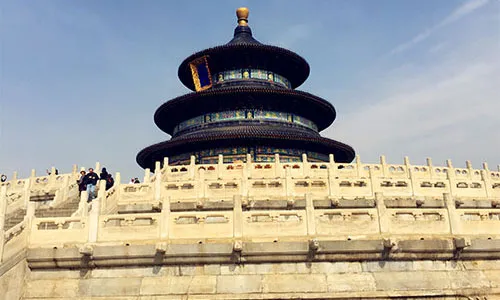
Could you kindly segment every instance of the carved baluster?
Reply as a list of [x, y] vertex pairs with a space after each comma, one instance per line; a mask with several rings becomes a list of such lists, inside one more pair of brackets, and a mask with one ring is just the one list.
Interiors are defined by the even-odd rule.
[[275, 170], [275, 177], [278, 178], [282, 177], [282, 173], [283, 169], [281, 166], [280, 162], [280, 158], [279, 154], [275, 154], [274, 168]]
[[407, 178], [410, 178], [410, 174], [411, 166], [410, 161], [408, 156], [405, 156], [404, 159], [404, 164], [406, 168]]
[[467, 176], [469, 180], [470, 180], [474, 179], [472, 178], [473, 174], [473, 169], [472, 164], [470, 160], [467, 160], [466, 163], [466, 168], [468, 169], [467, 174], [468, 172], [468, 176]]
[[360, 158], [360, 156], [358, 155], [356, 155], [355, 160], [357, 176], [358, 178], [362, 176], [362, 174], [361, 174], [363, 170], [362, 165]]
[[154, 198], [156, 203], [158, 203], [161, 201], [162, 187], [162, 174], [161, 163], [160, 161], [156, 161], [155, 166], [155, 174], [156, 178], [155, 180], [153, 190], [154, 188]]
[[286, 195], [286, 199], [293, 199], [294, 197], [294, 184], [292, 179], [291, 172], [290, 168], [286, 168], [285, 171], [285, 177]]
[[169, 236], [169, 232], [170, 212], [170, 203], [171, 199], [169, 195], [168, 197], [163, 197], [161, 201], [162, 201], [162, 206], [160, 222], [160, 239], [163, 240], [168, 240]]
[[198, 187], [197, 200], [197, 207], [202, 208], [204, 204], [204, 202], [207, 196], [207, 183], [205, 180], [205, 170], [203, 169], [199, 169], [198, 172], [198, 178], [197, 183], [196, 183]]
[[430, 179], [435, 178], [435, 171], [433, 165], [432, 160], [429, 156], [428, 158], [426, 158], [427, 165], [429, 169]]
[[391, 216], [388, 214], [386, 205], [385, 204], [384, 197], [382, 193], [376, 191], [375, 196], [376, 204], [378, 216], [379, 224], [379, 229], [381, 234], [388, 233], [390, 232], [390, 220]]
[[143, 182], [146, 183], [150, 183], [151, 176], [151, 172], [150, 168], [146, 168], [144, 171], [144, 175]]
[[87, 204], [88, 196], [88, 192], [86, 191], [82, 191], [80, 195], [80, 198], [78, 211], [80, 212], [80, 216], [85, 217], [87, 217], [89, 212], [88, 209], [88, 202]]
[[421, 188], [419, 184], [419, 183], [416, 178], [415, 172], [410, 167], [409, 172], [410, 182], [412, 191], [412, 195], [413, 197], [417, 197], [422, 196], [420, 190], [421, 192]]
[[483, 170], [479, 171], [481, 172], [481, 176], [483, 183], [487, 199], [492, 199], [493, 191], [491, 179], [491, 173], [486, 162], [484, 162], [483, 165]]
[[329, 197], [331, 199], [338, 197], [338, 188], [336, 185], [336, 178], [335, 178], [337, 174], [337, 167], [335, 164], [334, 157], [333, 153], [329, 155], [328, 176]]
[[308, 154], [304, 153], [302, 155], [302, 174], [304, 178], [310, 177], [309, 176], [309, 171], [307, 155]]
[[447, 209], [449, 221], [450, 231], [451, 234], [455, 234], [459, 233], [460, 227], [460, 216], [456, 208], [455, 199], [448, 193], [444, 193], [443, 196], [444, 201]]
[[116, 172], [115, 175], [115, 180], [114, 185], [117, 185], [117, 189], [121, 183], [121, 174], [120, 172]]
[[381, 193], [382, 191], [380, 184], [380, 179], [375, 176], [373, 168], [370, 167], [369, 172], [370, 185], [371, 187], [372, 195], [374, 198], [377, 193]]
[[307, 232], [308, 236], [313, 237], [316, 235], [315, 216], [314, 205], [313, 201], [312, 196], [309, 192], [305, 195], [306, 205], [306, 216]]
[[194, 178], [196, 175], [196, 156], [192, 155], [191, 154], [191, 158], [189, 164], [188, 170], [189, 176], [189, 180], [194, 180]]
[[164, 181], [168, 181], [169, 179], [170, 173], [171, 173], [169, 169], [169, 159], [168, 157], [164, 157], [163, 164], [162, 173], [166, 174], [165, 175], [165, 178], [163, 178]]
[[217, 178], [220, 179], [223, 177], [224, 170], [223, 161], [223, 155], [221, 154], [218, 155], [217, 172]]
[[385, 155], [381, 155], [383, 156], [380, 156], [380, 162], [383, 175], [383, 177], [387, 177], [389, 173]]
[[249, 152], [247, 155], [246, 153], [246, 162], [247, 178], [251, 178], [253, 173], [252, 156]]
[[78, 173], [78, 166], [75, 164], [73, 164], [72, 169], [72, 179], [75, 179], [76, 180]]
[[233, 208], [233, 236], [235, 240], [238, 240], [242, 238], [243, 218], [242, 204], [242, 200], [241, 195], [234, 195], [233, 198], [234, 205]]
[[[59, 197], [59, 202], [65, 202], [69, 195], [70, 177], [68, 176], [64, 176], [63, 179], [62, 188], [56, 193]], [[53, 205], [57, 203], [56, 202], [54, 199], [53, 204]]]
[[448, 159], [446, 162], [448, 169], [447, 175], [449, 183], [450, 189], [450, 194], [451, 198], [455, 198], [457, 194], [457, 189], [455, 175], [456, 175], [455, 172], [454, 168], [452, 164], [452, 161]]
[[89, 223], [88, 230], [89, 228], [88, 235], [88, 242], [95, 242], [97, 241], [99, 222], [100, 207], [101, 203], [101, 198], [99, 197], [92, 201], [90, 213], [88, 217], [88, 225]]
[[[27, 207], [30, 201], [31, 191], [32, 182], [33, 182], [35, 177], [33, 176], [31, 176], [31, 177], [25, 180], [23, 190], [24, 203], [25, 207]], [[34, 174], [34, 170], [32, 170], [32, 175]]]

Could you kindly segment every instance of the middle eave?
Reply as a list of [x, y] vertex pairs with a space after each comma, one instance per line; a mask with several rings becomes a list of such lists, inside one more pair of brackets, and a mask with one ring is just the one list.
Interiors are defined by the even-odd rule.
[[208, 113], [227, 110], [244, 109], [262, 109], [279, 111], [291, 113], [307, 118], [315, 123], [320, 131], [326, 128], [332, 124], [336, 116], [336, 112], [332, 104], [321, 98], [306, 92], [283, 88], [277, 88], [246, 86], [236, 86], [234, 87], [228, 87], [214, 88], [199, 92], [195, 92], [183, 95], [166, 102], [157, 109], [154, 116], [155, 124], [163, 131], [172, 135], [175, 126], [185, 120]]

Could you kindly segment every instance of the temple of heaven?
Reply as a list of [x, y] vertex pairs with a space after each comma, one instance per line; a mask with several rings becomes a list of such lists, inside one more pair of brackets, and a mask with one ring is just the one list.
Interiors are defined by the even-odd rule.
[[170, 164], [186, 164], [193, 155], [198, 163], [217, 163], [219, 153], [224, 155], [224, 162], [245, 161], [247, 154], [251, 155], [253, 161], [262, 162], [274, 161], [275, 154], [280, 154], [280, 161], [300, 161], [303, 153], [307, 155], [309, 161], [327, 161], [332, 153], [336, 162], [351, 162], [355, 155], [353, 148], [340, 142], [320, 136], [319, 132], [331, 125], [336, 117], [336, 112], [332, 104], [321, 98], [306, 92], [296, 90], [309, 76], [310, 68], [305, 59], [293, 52], [279, 47], [262, 44], [253, 37], [251, 29], [248, 25], [248, 8], [237, 8], [238, 25], [234, 31], [234, 37], [226, 44], [207, 49], [193, 54], [184, 60], [179, 67], [178, 76], [182, 83], [193, 92], [170, 100], [159, 107], [154, 116], [155, 123], [163, 131], [173, 137], [169, 140], [149, 146], [138, 153], [137, 162], [141, 167], [154, 169], [155, 161], [163, 161], [163, 157], [169, 157]]

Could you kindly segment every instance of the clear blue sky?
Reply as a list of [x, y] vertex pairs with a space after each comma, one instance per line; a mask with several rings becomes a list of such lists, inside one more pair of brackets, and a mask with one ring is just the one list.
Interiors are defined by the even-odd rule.
[[389, 162], [400, 163], [406, 154], [413, 163], [424, 163], [426, 157], [432, 157], [437, 165], [449, 158], [458, 166], [463, 166], [466, 159], [471, 160], [476, 168], [485, 160], [495, 169], [500, 159], [500, 2], [483, 0], [347, 1], [174, 1], [78, 1], [2, 1], [0, 5], [1, 70], [0, 85], [0, 173], [11, 175], [14, 170], [27, 177], [33, 167], [40, 173], [54, 165], [62, 172], [69, 172], [73, 164], [89, 167], [98, 161], [112, 172], [121, 171], [124, 179], [144, 174], [135, 161], [136, 153], [144, 147], [169, 138], [153, 124], [153, 115], [158, 106], [169, 99], [187, 92], [176, 76], [178, 66], [183, 59], [194, 52], [230, 41], [236, 23], [235, 8], [247, 5], [250, 9], [249, 23], [256, 38], [264, 43], [286, 47], [306, 58], [311, 65], [311, 77], [301, 88], [329, 100], [337, 109], [338, 119], [322, 134], [348, 143], [354, 147], [363, 161], [376, 162], [380, 154], [386, 154]]

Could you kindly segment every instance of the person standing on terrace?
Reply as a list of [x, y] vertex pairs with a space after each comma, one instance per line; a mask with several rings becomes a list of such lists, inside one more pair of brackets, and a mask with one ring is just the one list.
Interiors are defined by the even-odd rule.
[[89, 171], [85, 176], [83, 180], [85, 186], [86, 184], [86, 190], [88, 193], [88, 202], [92, 201], [96, 196], [95, 195], [95, 190], [97, 183], [99, 179], [99, 176], [95, 173], [94, 172], [93, 168], [89, 168]]
[[105, 167], [103, 167], [101, 172], [99, 176], [101, 180], [107, 180], [107, 179], [109, 175]]

